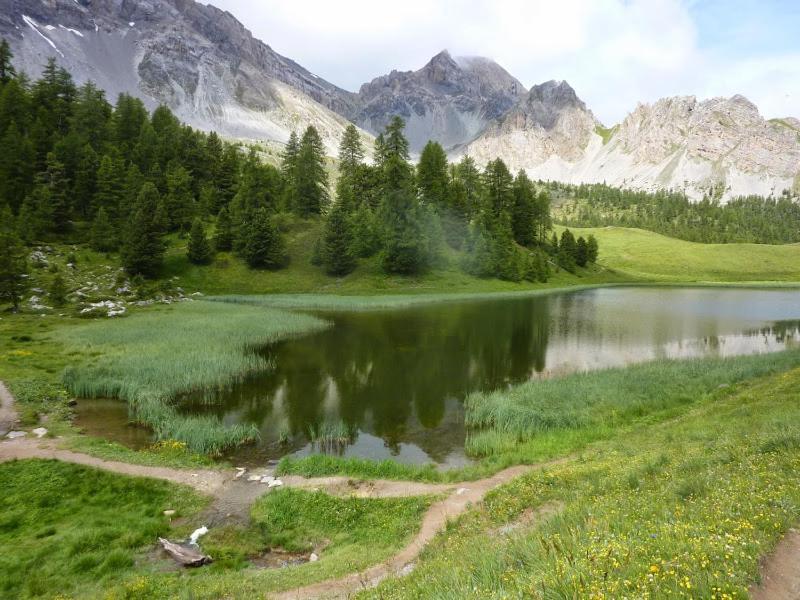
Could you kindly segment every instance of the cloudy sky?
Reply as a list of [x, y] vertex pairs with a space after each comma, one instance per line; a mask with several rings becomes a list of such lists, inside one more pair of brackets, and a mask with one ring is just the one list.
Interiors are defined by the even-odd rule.
[[527, 86], [551, 79], [566, 79], [607, 126], [621, 120], [640, 101], [652, 101], [667, 95], [690, 94], [704, 97], [741, 93], [756, 103], [766, 117], [800, 116], [800, 1], [792, 0], [406, 0], [392, 3], [367, 0], [215, 0], [211, 3], [231, 12], [260, 39], [328, 81], [355, 92], [362, 83], [393, 69], [417, 69], [441, 49], [448, 48], [453, 55], [480, 55], [493, 58]]

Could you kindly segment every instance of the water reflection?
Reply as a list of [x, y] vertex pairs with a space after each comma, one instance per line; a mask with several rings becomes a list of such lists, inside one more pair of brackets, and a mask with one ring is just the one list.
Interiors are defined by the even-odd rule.
[[800, 292], [764, 290], [643, 288], [614, 288], [508, 300], [467, 302], [393, 311], [327, 315], [336, 326], [318, 334], [277, 344], [262, 351], [277, 365], [275, 371], [250, 378], [226, 392], [211, 405], [199, 397], [186, 399], [183, 410], [216, 414], [227, 423], [254, 422], [263, 434], [259, 448], [247, 448], [236, 460], [253, 462], [290, 453], [301, 455], [316, 451], [309, 441], [309, 430], [324, 424], [341, 424], [358, 433], [349, 443], [335, 447], [341, 455], [454, 465], [464, 463], [463, 399], [470, 391], [495, 389], [525, 380], [664, 358], [723, 356], [777, 351], [800, 343]]

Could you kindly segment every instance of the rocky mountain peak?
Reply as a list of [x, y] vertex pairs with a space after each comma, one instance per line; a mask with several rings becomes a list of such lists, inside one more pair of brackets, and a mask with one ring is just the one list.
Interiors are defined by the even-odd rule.
[[553, 129], [566, 109], [571, 109], [591, 115], [591, 120], [595, 119], [584, 103], [578, 96], [574, 89], [565, 81], [556, 81], [552, 80], [541, 84], [533, 86], [525, 99], [515, 110], [524, 117], [527, 122], [538, 125], [546, 129]]
[[422, 77], [432, 84], [440, 85], [444, 85], [455, 82], [459, 77], [462, 70], [458, 63], [453, 59], [448, 50], [444, 49], [433, 57], [419, 72]]
[[363, 85], [358, 94], [360, 108], [355, 121], [367, 130], [377, 133], [395, 116], [401, 116], [406, 122], [406, 130], [412, 150], [419, 150], [430, 139], [440, 141], [446, 148], [466, 143], [478, 135], [488, 123], [502, 115], [516, 103], [525, 90], [524, 86], [493, 61], [480, 57], [454, 57], [446, 49], [431, 58], [423, 67], [416, 71], [394, 71]]

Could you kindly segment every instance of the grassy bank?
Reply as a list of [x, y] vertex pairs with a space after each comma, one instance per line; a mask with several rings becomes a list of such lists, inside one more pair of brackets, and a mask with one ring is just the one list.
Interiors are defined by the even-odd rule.
[[225, 426], [215, 418], [178, 415], [170, 403], [178, 394], [225, 387], [251, 373], [269, 368], [267, 362], [255, 353], [255, 349], [278, 340], [324, 328], [326, 323], [310, 316], [239, 305], [194, 301], [138, 313], [126, 319], [93, 323], [56, 331], [66, 348], [96, 357], [82, 362], [65, 370], [64, 382], [74, 395], [86, 397], [116, 397], [128, 402], [134, 419], [152, 428], [158, 439], [171, 439], [185, 442], [191, 451], [214, 454], [227, 447], [247, 441], [257, 435], [253, 427]]
[[529, 464], [576, 452], [599, 440], [608, 439], [645, 425], [662, 421], [683, 414], [698, 402], [729, 395], [736, 385], [756, 377], [788, 370], [800, 365], [800, 349], [771, 354], [737, 357], [662, 361], [567, 376], [554, 379], [520, 384], [505, 390], [473, 394], [466, 399], [466, 422], [470, 429], [466, 447], [468, 453], [480, 459], [476, 464], [465, 468], [439, 471], [427, 466], [401, 465], [388, 461], [379, 462], [324, 456], [284, 459], [279, 467], [283, 473], [316, 476], [336, 474], [356, 477], [448, 482], [480, 478], [513, 464]]
[[486, 456], [515, 450], [519, 445], [525, 445], [535, 454], [540, 443], [547, 447], [550, 441], [568, 432], [582, 432], [589, 440], [644, 419], [657, 419], [681, 409], [684, 405], [702, 400], [725, 387], [763, 375], [787, 370], [800, 364], [800, 350], [764, 355], [654, 362], [525, 383], [503, 390], [487, 393], [474, 393], [466, 398], [466, 425], [471, 430], [466, 449], [474, 456]]
[[[251, 526], [214, 528], [202, 539], [203, 549], [215, 558], [215, 563], [203, 569], [163, 573], [151, 568], [130, 572], [127, 580], [106, 594], [105, 598], [118, 599], [159, 600], [163, 598], [183, 598], [187, 589], [191, 589], [191, 597], [196, 600], [214, 600], [218, 598], [262, 598], [270, 592], [285, 590], [362, 570], [387, 558], [400, 550], [415, 533], [432, 498], [421, 497], [388, 499], [338, 498], [318, 492], [283, 489], [261, 497], [251, 509]], [[318, 554], [319, 561], [307, 562], [311, 552]], [[281, 569], [280, 560], [297, 562]]]
[[[154, 550], [158, 536], [181, 540], [205, 521], [201, 511], [208, 501], [187, 488], [156, 480], [124, 476], [57, 461], [29, 460], [0, 464], [0, 509], [0, 596], [10, 599], [49, 598], [159, 599], [167, 597], [184, 597], [187, 587], [192, 588], [192, 598], [250, 598], [363, 569], [396, 553], [415, 532], [432, 498], [422, 497], [387, 499], [339, 498], [317, 492], [283, 489], [264, 495], [252, 505], [249, 525], [214, 526], [201, 541], [203, 550], [215, 559], [211, 565], [198, 570], [174, 569], [172, 561]], [[282, 560], [297, 562], [293, 567], [279, 568]], [[319, 561], [308, 562], [310, 552], [318, 553]], [[167, 509], [177, 511], [171, 518], [162, 513]]]
[[52, 461], [31, 460], [0, 464], [0, 549], [0, 594], [3, 598], [86, 597], [88, 591], [100, 592], [120, 581], [142, 556], [143, 549], [152, 546], [158, 536], [171, 535], [169, 519], [162, 514], [165, 509], [175, 510], [178, 516], [195, 514], [206, 502], [190, 489], [159, 481], [120, 476], [80, 466]]
[[592, 234], [597, 238], [600, 250], [598, 263], [621, 276], [626, 276], [633, 280], [643, 280], [656, 282], [800, 282], [800, 244], [780, 245], [752, 244], [706, 244], [683, 241], [640, 229], [613, 227], [599, 228], [570, 228], [576, 236]]
[[800, 368], [747, 384], [731, 395], [704, 401], [676, 419], [644, 427], [595, 446], [578, 458], [517, 480], [490, 494], [484, 506], [461, 519], [428, 548], [410, 576], [387, 581], [376, 589], [363, 592], [360, 597], [385, 599], [427, 597], [446, 599], [527, 597], [540, 598], [642, 598], [683, 597], [723, 599], [748, 597], [748, 585], [757, 579], [759, 560], [800, 517], [800, 431], [795, 425], [800, 417], [796, 391], [800, 385]]

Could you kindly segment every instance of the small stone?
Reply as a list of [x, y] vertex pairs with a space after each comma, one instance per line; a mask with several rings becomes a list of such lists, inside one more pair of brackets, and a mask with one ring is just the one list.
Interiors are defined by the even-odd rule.
[[166, 516], [172, 516], [176, 514], [176, 510], [170, 509], [166, 510], [164, 510], [163, 513]]
[[6, 437], [13, 440], [14, 439], [21, 438], [25, 436], [26, 436], [26, 432], [22, 431], [11, 431], [7, 433]]
[[277, 459], [269, 459], [268, 461], [268, 465], [273, 466], [277, 465], [279, 462], [279, 460]]
[[315, 553], [311, 553], [309, 557], [309, 562], [316, 562], [319, 560], [319, 556]]
[[255, 475], [250, 475], [247, 480], [251, 482], [258, 482], [261, 480], [261, 476], [259, 475], [257, 475], [253, 474]]
[[47, 434], [48, 430], [47, 429], [43, 427], [38, 427], [40, 428], [33, 429], [32, 432], [37, 438], [41, 438]]
[[460, 488], [456, 490], [456, 495], [462, 495], [468, 491], [468, 489], [466, 488]]
[[244, 469], [240, 470], [237, 469], [237, 471], [235, 474], [234, 478], [236, 479], [240, 479], [246, 472]]

